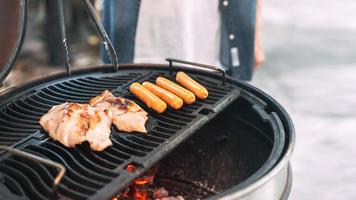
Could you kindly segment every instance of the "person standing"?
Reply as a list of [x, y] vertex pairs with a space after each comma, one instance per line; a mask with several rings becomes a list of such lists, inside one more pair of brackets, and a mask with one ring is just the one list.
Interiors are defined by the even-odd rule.
[[[173, 57], [186, 60], [221, 66], [230, 75], [241, 80], [251, 80], [254, 71], [264, 60], [261, 38], [261, 12], [262, 0], [173, 0], [169, 1], [161, 0], [103, 0], [103, 20], [104, 26], [117, 52], [120, 63], [145, 62], [160, 62], [166, 57]], [[103, 52], [102, 56], [104, 62], [109, 63], [108, 58]]]

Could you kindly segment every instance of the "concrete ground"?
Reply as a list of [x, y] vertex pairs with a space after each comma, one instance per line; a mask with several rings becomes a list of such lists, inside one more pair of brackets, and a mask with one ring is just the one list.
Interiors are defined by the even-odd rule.
[[292, 160], [294, 182], [290, 200], [298, 200], [321, 199], [325, 200], [344, 199], [356, 199], [356, 82], [356, 24], [355, 16], [351, 13], [356, 9], [356, 3], [352, 1], [325, 1], [317, 0], [313, 1], [301, 0], [297, 1], [273, 0], [264, 1], [264, 38], [266, 54], [266, 63], [256, 74], [252, 83], [265, 91], [278, 100], [289, 112], [295, 124], [297, 140], [296, 148]]

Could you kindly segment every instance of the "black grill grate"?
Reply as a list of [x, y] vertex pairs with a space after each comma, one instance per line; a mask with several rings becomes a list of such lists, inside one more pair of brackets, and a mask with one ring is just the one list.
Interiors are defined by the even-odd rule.
[[[34, 86], [26, 90], [20, 90], [4, 99], [0, 104], [0, 144], [20, 148], [30, 153], [61, 163], [66, 167], [67, 171], [58, 189], [58, 197], [74, 199], [105, 199], [109, 198], [141, 174], [185, 139], [212, 118], [238, 96], [239, 92], [234, 85], [227, 83], [223, 87], [218, 79], [197, 74], [192, 75], [209, 89], [209, 98], [204, 101], [197, 101], [194, 105], [184, 106], [181, 110], [176, 111], [169, 108], [162, 114], [158, 114], [150, 110], [129, 93], [127, 89], [132, 82], [148, 80], [153, 82], [158, 75], [170, 76], [165, 70], [132, 70], [122, 70], [118, 73], [84, 73], [72, 77], [60, 78]], [[86, 103], [91, 98], [98, 95], [105, 89], [112, 90], [115, 95], [121, 95], [134, 100], [149, 113], [149, 119], [147, 124], [148, 134], [129, 134], [120, 132], [113, 127], [111, 138], [114, 146], [102, 152], [92, 152], [86, 143], [75, 148], [67, 148], [60, 144], [49, 139], [38, 123], [39, 118], [54, 105], [68, 101]], [[41, 164], [18, 157], [7, 154], [3, 152], [0, 156], [0, 177], [8, 192], [18, 196], [33, 199], [47, 199], [51, 193], [51, 186], [57, 171]], [[138, 167], [135, 173], [128, 173], [125, 169], [126, 165], [134, 163]]]

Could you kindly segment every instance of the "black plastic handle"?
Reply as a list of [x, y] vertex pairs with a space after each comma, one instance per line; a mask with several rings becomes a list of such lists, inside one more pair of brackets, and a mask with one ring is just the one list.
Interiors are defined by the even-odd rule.
[[173, 62], [179, 63], [186, 64], [194, 66], [201, 67], [207, 69], [209, 69], [220, 72], [222, 75], [222, 85], [226, 84], [225, 83], [226, 76], [226, 72], [222, 69], [216, 66], [209, 65], [193, 62], [183, 60], [172, 58], [166, 58], [166, 62], [167, 61], [169, 62], [170, 72], [171, 76], [173, 73]]

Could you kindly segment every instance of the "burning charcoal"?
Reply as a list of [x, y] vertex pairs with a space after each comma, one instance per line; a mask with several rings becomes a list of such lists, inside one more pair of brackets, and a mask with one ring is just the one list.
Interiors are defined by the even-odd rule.
[[154, 176], [152, 175], [146, 175], [142, 177], [135, 180], [134, 183], [137, 185], [141, 185], [152, 184], [154, 180]]
[[120, 194], [116, 195], [118, 196], [112, 198], [112, 200], [128, 200], [124, 195]]
[[181, 196], [173, 197], [175, 196], [170, 196], [168, 197], [158, 198], [154, 200], [183, 200], [185, 199]]
[[136, 169], [135, 165], [131, 164], [129, 164], [128, 166], [127, 164], [126, 170], [131, 173], [135, 171]]
[[153, 198], [157, 199], [165, 197], [168, 197], [168, 191], [164, 188], [160, 188], [156, 190], [155, 190], [153, 194]]
[[148, 194], [147, 190], [136, 190], [134, 194], [134, 198], [132, 199], [139, 200], [148, 200]]

